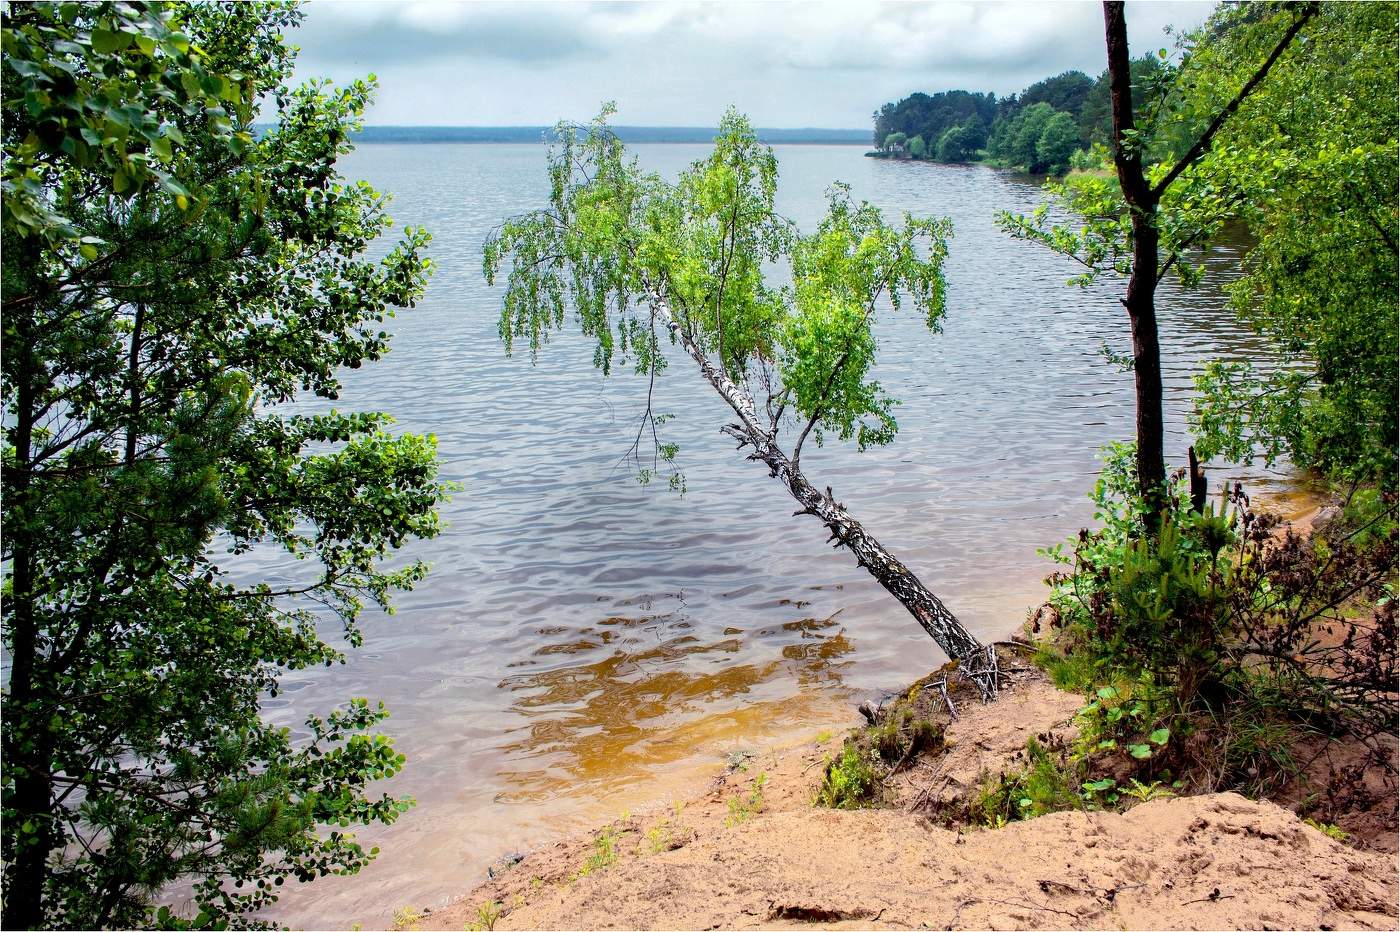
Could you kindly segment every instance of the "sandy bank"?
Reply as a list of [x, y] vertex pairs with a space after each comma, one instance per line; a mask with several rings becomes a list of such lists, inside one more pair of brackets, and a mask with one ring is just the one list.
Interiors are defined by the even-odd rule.
[[496, 929], [845, 927], [900, 928], [1395, 928], [1398, 909], [1395, 855], [1355, 850], [1328, 837], [1277, 805], [1226, 794], [1155, 800], [1121, 813], [1061, 812], [996, 830], [940, 828], [919, 812], [940, 795], [950, 798], [974, 785], [983, 771], [1005, 766], [1032, 734], [1068, 729], [1080, 698], [1057, 691], [1034, 672], [1022, 670], [1001, 700], [991, 706], [967, 706], [947, 730], [948, 750], [891, 779], [892, 808], [841, 812], [812, 807], [824, 761], [840, 747], [837, 735], [777, 757], [755, 758], [716, 776], [706, 792], [673, 809], [642, 813], [536, 851], [459, 902], [424, 918], [421, 928], [461, 929], [483, 921], [482, 904], [501, 904]]

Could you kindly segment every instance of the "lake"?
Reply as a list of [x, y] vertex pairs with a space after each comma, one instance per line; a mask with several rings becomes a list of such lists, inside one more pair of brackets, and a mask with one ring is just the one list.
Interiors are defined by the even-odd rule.
[[[397, 825], [360, 832], [382, 855], [362, 874], [287, 889], [272, 916], [295, 927], [380, 926], [401, 905], [435, 905], [474, 886], [495, 857], [682, 792], [730, 751], [781, 746], [848, 723], [860, 698], [908, 683], [944, 660], [917, 624], [842, 551], [832, 551], [815, 519], [796, 517], [785, 489], [717, 432], [727, 417], [722, 403], [680, 357], [659, 383], [657, 409], [669, 412], [689, 490], [682, 498], [659, 481], [643, 487], [624, 461], [647, 390], [643, 379], [593, 370], [590, 346], [573, 333], [560, 334], [533, 365], [527, 354], [506, 358], [497, 335], [500, 294], [480, 276], [480, 247], [489, 230], [507, 216], [542, 205], [547, 195], [544, 148], [536, 145], [365, 145], [342, 162], [344, 173], [393, 193], [396, 220], [431, 230], [438, 271], [421, 306], [396, 318], [393, 350], [384, 362], [347, 374], [339, 409], [388, 410], [403, 430], [437, 434], [445, 477], [464, 486], [445, 509], [442, 537], [407, 548], [434, 568], [418, 591], [399, 597], [397, 616], [367, 618], [365, 645], [342, 666], [287, 675], [285, 693], [265, 705], [270, 720], [297, 728], [306, 716], [360, 695], [385, 701], [393, 715], [386, 725], [409, 764], [388, 788], [419, 802]], [[1088, 521], [1099, 446], [1133, 437], [1132, 377], [1102, 359], [1100, 345], [1128, 353], [1129, 331], [1117, 281], [1083, 290], [1066, 286], [1073, 264], [1037, 246], [1012, 241], [994, 227], [996, 210], [1030, 211], [1040, 200], [1039, 181], [983, 167], [900, 163], [865, 158], [856, 146], [779, 146], [779, 209], [811, 230], [833, 179], [888, 211], [950, 216], [956, 228], [947, 262], [948, 310], [943, 334], [931, 335], [913, 313], [881, 320], [879, 380], [901, 402], [896, 442], [862, 454], [838, 443], [804, 451], [803, 465], [984, 639], [1004, 637], [1042, 597], [1047, 564], [1035, 549], [1064, 539]], [[1171, 465], [1184, 465], [1193, 370], [1204, 357], [1264, 358], [1265, 346], [1237, 324], [1219, 289], [1233, 274], [1233, 250], [1208, 253], [1205, 283], [1189, 294], [1167, 285], [1160, 306]], [[1286, 470], [1211, 468], [1211, 487], [1239, 479], [1268, 494], [1292, 488]], [[707, 150], [693, 145], [636, 145], [643, 164], [672, 175]], [[289, 572], [285, 560], [268, 555], [245, 568], [269, 579]]]

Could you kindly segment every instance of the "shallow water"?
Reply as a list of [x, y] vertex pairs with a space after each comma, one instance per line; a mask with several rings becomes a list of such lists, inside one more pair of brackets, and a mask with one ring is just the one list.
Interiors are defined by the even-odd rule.
[[[343, 667], [293, 674], [266, 714], [291, 727], [355, 694], [385, 700], [394, 715], [386, 725], [409, 764], [390, 789], [415, 796], [419, 805], [391, 828], [361, 831], [383, 854], [362, 874], [289, 889], [272, 915], [297, 927], [382, 925], [398, 905], [434, 905], [473, 886], [495, 856], [665, 797], [737, 747], [768, 747], [847, 720], [860, 695], [913, 680], [943, 659], [931, 639], [843, 553], [829, 549], [815, 520], [795, 517], [785, 490], [717, 433], [725, 411], [698, 376], [676, 364], [661, 381], [658, 409], [672, 412], [689, 490], [682, 499], [657, 482], [643, 488], [623, 463], [647, 386], [626, 374], [603, 380], [581, 338], [561, 334], [532, 366], [527, 355], [506, 358], [495, 332], [500, 296], [480, 275], [480, 243], [499, 220], [544, 202], [544, 149], [535, 145], [367, 145], [344, 161], [344, 171], [394, 193], [397, 221], [429, 228], [439, 268], [424, 304], [396, 320], [393, 351], [385, 362], [348, 374], [340, 409], [387, 409], [403, 429], [437, 434], [445, 476], [465, 486], [445, 510], [446, 532], [409, 550], [435, 567], [418, 591], [398, 598], [398, 615], [367, 620], [365, 645]], [[896, 443], [864, 454], [836, 445], [804, 453], [804, 466], [984, 638], [1003, 637], [1040, 598], [1047, 565], [1034, 551], [1087, 523], [1098, 446], [1132, 436], [1132, 378], [1101, 359], [1100, 343], [1127, 353], [1128, 329], [1116, 282], [1084, 291], [1064, 286], [1074, 267], [1037, 246], [1010, 241], [994, 227], [997, 209], [1030, 210], [1040, 199], [1037, 181], [985, 168], [896, 163], [862, 158], [860, 147], [780, 146], [780, 209], [810, 229], [833, 179], [886, 209], [953, 217], [945, 332], [932, 336], [913, 315], [884, 317], [878, 378], [902, 403]], [[1226, 247], [1209, 254], [1206, 282], [1189, 295], [1167, 287], [1161, 306], [1170, 459], [1184, 463], [1191, 373], [1202, 357], [1262, 358], [1263, 345], [1239, 327], [1218, 292], [1235, 256]], [[634, 146], [646, 165], [671, 174], [704, 153], [704, 146]], [[1264, 491], [1291, 488], [1284, 471], [1212, 469], [1212, 487], [1239, 478]], [[285, 561], [272, 557], [247, 569], [271, 577], [288, 571]]]

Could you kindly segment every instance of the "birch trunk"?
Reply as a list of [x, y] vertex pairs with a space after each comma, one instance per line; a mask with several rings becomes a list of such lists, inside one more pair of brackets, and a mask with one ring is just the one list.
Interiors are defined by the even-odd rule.
[[[835, 501], [829, 488], [820, 492], [777, 444], [773, 431], [761, 426], [753, 399], [744, 388], [736, 384], [702, 350], [676, 320], [663, 291], [649, 284], [646, 291], [653, 310], [700, 368], [707, 381], [735, 413], [739, 421], [721, 429], [742, 447], [752, 448], [748, 458], [764, 463], [773, 477], [781, 481], [801, 507], [797, 514], [812, 514], [826, 525], [836, 546], [844, 546], [856, 556], [857, 564], [867, 570], [886, 590], [899, 601], [951, 659], [962, 661], [975, 673], [985, 669], [986, 648], [970, 634], [949, 609], [907, 567], [877, 541], [841, 504]], [[995, 683], [976, 678], [984, 697], [995, 694]]]

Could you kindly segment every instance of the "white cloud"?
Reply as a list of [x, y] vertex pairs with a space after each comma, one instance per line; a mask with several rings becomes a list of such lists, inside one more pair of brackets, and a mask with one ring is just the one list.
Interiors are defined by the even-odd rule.
[[[376, 71], [382, 91], [369, 122], [385, 124], [548, 124], [561, 117], [587, 117], [604, 98], [619, 101], [619, 122], [667, 125], [712, 125], [726, 105], [734, 103], [764, 126], [864, 127], [879, 104], [914, 92], [952, 89], [1014, 93], [1035, 80], [1075, 68], [1097, 75], [1104, 63], [1101, 6], [1094, 2], [711, 2], [481, 3], [312, 1], [296, 41], [303, 49], [299, 74], [346, 80]], [[1210, 12], [1212, 2], [1129, 3], [1130, 40], [1144, 52], [1162, 43], [1162, 26], [1194, 27]]]

